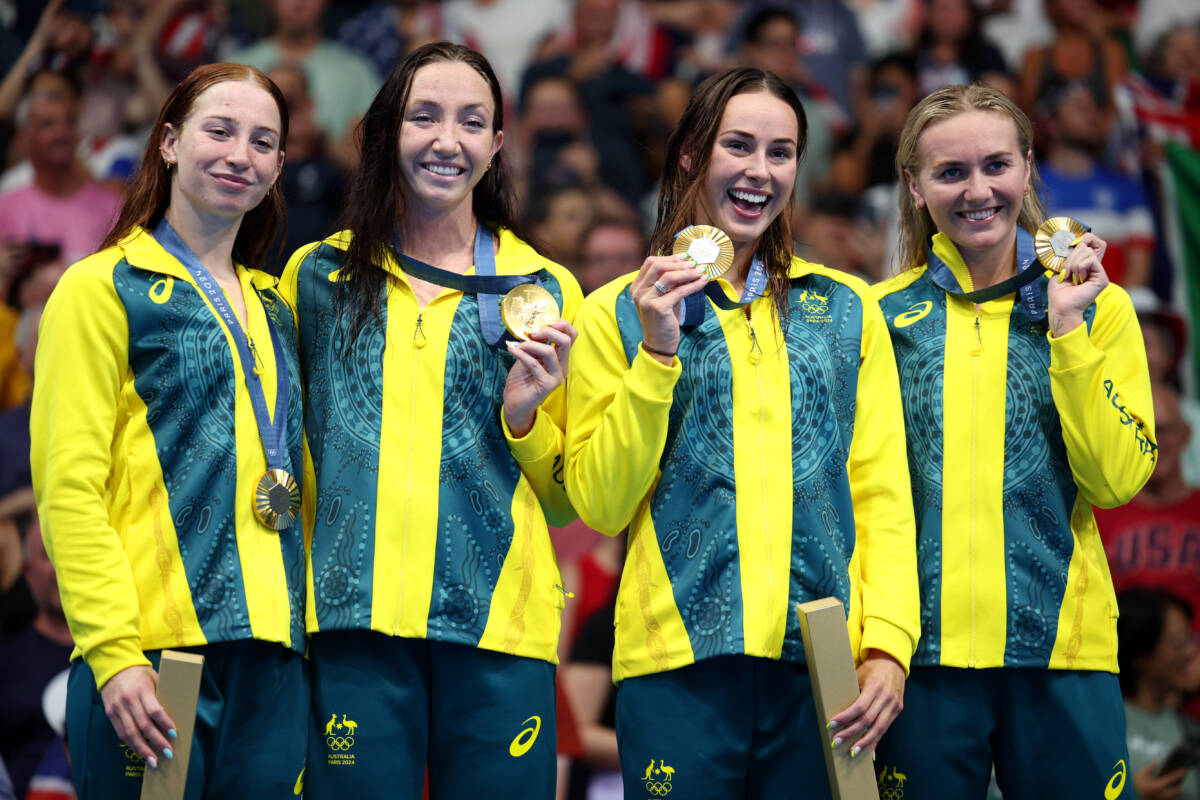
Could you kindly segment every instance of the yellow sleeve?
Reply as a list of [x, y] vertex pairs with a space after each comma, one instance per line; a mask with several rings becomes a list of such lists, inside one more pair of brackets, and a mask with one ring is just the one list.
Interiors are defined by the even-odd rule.
[[126, 667], [149, 664], [143, 653], [140, 636], [138, 591], [121, 534], [111, 526], [107, 498], [112, 467], [114, 433], [118, 423], [118, 402], [128, 370], [128, 327], [125, 310], [111, 282], [111, 265], [98, 256], [69, 268], [53, 292], [40, 322], [31, 415], [31, 459], [32, 477], [46, 548], [56, 570], [63, 607], [74, 641], [93, 671], [98, 688]]
[[660, 458], [665, 444], [674, 388], [683, 370], [677, 357], [670, 367], [662, 364], [639, 348], [632, 364], [628, 363], [613, 310], [615, 299], [627, 281], [605, 287], [586, 298], [579, 312], [579, 337], [571, 354], [571, 375], [567, 385], [566, 490], [585, 525], [603, 533], [615, 536], [631, 522], [635, 512], [658, 478]]
[[1095, 506], [1109, 508], [1127, 503], [1141, 490], [1153, 471], [1157, 458], [1151, 388], [1143, 339], [1132, 303], [1123, 288], [1111, 283], [1098, 297], [1091, 330], [1084, 324], [1061, 337], [1049, 336], [1051, 357], [1049, 373], [1053, 398], [1059, 415], [1070, 466], [1084, 497]]
[[[577, 514], [565, 490], [563, 474], [563, 458], [567, 412], [565, 383], [556, 388], [536, 411], [532, 428], [524, 437], [515, 438], [501, 412], [502, 429], [511, 452], [541, 503], [548, 525], [555, 527], [565, 526], [576, 518]], [[582, 292], [575, 278], [558, 264], [548, 267], [560, 285], [563, 298], [562, 318], [573, 323], [582, 301]], [[568, 380], [579, 342], [577, 338], [569, 357]]]
[[920, 634], [920, 620], [915, 521], [904, 433], [904, 421], [897, 369], [888, 331], [877, 302], [869, 295], [863, 298], [863, 332], [854, 431], [848, 459], [848, 467], [856, 533], [856, 550], [861, 576], [863, 626], [860, 653], [873, 647], [895, 657], [907, 671]]

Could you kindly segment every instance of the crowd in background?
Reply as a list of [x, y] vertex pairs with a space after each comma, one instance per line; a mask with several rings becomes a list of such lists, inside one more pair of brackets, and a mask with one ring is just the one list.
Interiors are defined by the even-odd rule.
[[[1097, 515], [1119, 591], [1146, 586], [1171, 592], [1167, 599], [1126, 594], [1155, 631], [1128, 660], [1127, 698], [1141, 727], [1129, 737], [1135, 770], [1162, 761], [1170, 747], [1152, 737], [1166, 725], [1173, 742], [1193, 736], [1192, 725], [1156, 723], [1163, 714], [1200, 713], [1200, 703], [1186, 699], [1200, 683], [1200, 664], [1190, 635], [1200, 622], [1200, 433], [1191, 332], [1200, 284], [1179, 228], [1171, 159], [1200, 150], [1200, 2], [1193, 0], [451, 0], [440, 2], [342, 0], [0, 0], [0, 484], [0, 799], [72, 796], [63, 749], [43, 708], [44, 687], [65, 668], [71, 644], [33, 510], [28, 453], [29, 396], [40, 309], [68, 265], [94, 251], [111, 224], [150, 127], [171, 86], [198, 64], [219, 60], [243, 61], [269, 73], [289, 103], [290, 125], [282, 183], [290, 220], [263, 266], [277, 273], [295, 248], [336, 231], [345, 177], [357, 166], [356, 126], [387, 72], [414, 46], [441, 39], [468, 44], [491, 60], [504, 87], [510, 126], [503, 146], [519, 178], [523, 231], [546, 255], [572, 269], [586, 292], [641, 266], [668, 135], [698, 80], [728, 65], [743, 64], [771, 70], [794, 85], [808, 116], [807, 150], [798, 179], [792, 229], [800, 256], [876, 282], [894, 273], [897, 204], [896, 143], [908, 109], [927, 93], [947, 84], [981, 81], [1013, 96], [1034, 121], [1048, 211], [1082, 220], [1109, 243], [1104, 268], [1136, 299], [1150, 362], [1160, 455], [1158, 471], [1131, 505]], [[560, 649], [560, 732], [565, 791], [576, 797], [620, 797], [610, 675], [613, 603], [624, 540], [603, 538], [577, 525], [555, 533], [568, 600]], [[1195, 777], [1185, 783], [1144, 784], [1143, 798], [1200, 797]]]

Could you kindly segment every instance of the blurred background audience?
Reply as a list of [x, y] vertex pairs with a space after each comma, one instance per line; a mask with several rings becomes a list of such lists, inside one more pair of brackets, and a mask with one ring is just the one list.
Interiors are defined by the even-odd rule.
[[[511, 133], [505, 145], [519, 182], [522, 224], [541, 249], [575, 271], [586, 292], [638, 267], [643, 262], [668, 135], [695, 84], [716, 70], [740, 63], [780, 73], [803, 99], [809, 123], [808, 151], [796, 184], [793, 232], [800, 255], [875, 282], [894, 273], [897, 182], [894, 166], [896, 136], [908, 111], [921, 96], [948, 83], [982, 81], [1012, 95], [1035, 118], [1049, 213], [1076, 217], [1108, 240], [1108, 274], [1135, 297], [1154, 380], [1160, 465], [1143, 493], [1129, 506], [1096, 514], [1119, 589], [1167, 588], [1200, 616], [1200, 423], [1198, 333], [1200, 281], [1200, 0], [384, 0], [0, 0], [0, 410], [0, 637], [22, 655], [0, 661], [22, 686], [47, 676], [34, 654], [53, 662], [66, 647], [33, 623], [54, 613], [29, 577], [41, 552], [28, 521], [28, 398], [40, 308], [67, 266], [92, 251], [108, 228], [161, 100], [198, 63], [232, 58], [266, 69], [289, 101], [291, 128], [282, 180], [290, 217], [264, 267], [278, 272], [295, 248], [335, 231], [347, 170], [356, 165], [356, 124], [383, 78], [406, 52], [427, 41], [448, 38], [485, 52], [505, 87]], [[611, 589], [624, 545], [576, 526], [554, 533], [569, 597], [564, 617], [562, 682], [583, 743], [571, 796], [619, 797], [620, 784], [605, 777], [613, 765], [606, 651], [611, 651]], [[49, 730], [0, 698], [0, 755], [22, 800], [37, 763], [8, 751], [9, 731]], [[1190, 714], [1200, 703], [1180, 688], [1178, 706]], [[39, 741], [38, 761], [54, 746], [52, 735]]]

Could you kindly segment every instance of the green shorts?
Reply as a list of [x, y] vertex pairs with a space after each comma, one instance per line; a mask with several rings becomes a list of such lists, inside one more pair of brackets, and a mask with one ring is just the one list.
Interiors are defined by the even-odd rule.
[[804, 665], [747, 656], [721, 656], [670, 671], [625, 679], [618, 689], [616, 727], [626, 800], [724, 800], [803, 797], [807, 800], [829, 799], [830, 791], [809, 676]]
[[1006, 800], [1088, 798], [1111, 800], [1133, 797], [1132, 775], [1128, 774], [1124, 709], [1116, 675], [1104, 672], [1014, 668], [976, 669], [914, 666], [905, 687], [905, 708], [878, 745], [876, 765], [881, 800], [981, 800], [986, 797], [994, 763], [999, 788]]
[[312, 634], [309, 651], [313, 684], [311, 726], [305, 796], [307, 800], [385, 797], [396, 800], [420, 799], [427, 763], [431, 798], [475, 799], [513, 797], [550, 800], [555, 796], [556, 751], [554, 666], [548, 662], [456, 644], [389, 636], [371, 631], [335, 631]]
[[[309, 693], [303, 656], [278, 644], [252, 639], [176, 649], [205, 656], [186, 787], [186, 798], [217, 797], [280, 798], [298, 795], [305, 762]], [[139, 800], [143, 776], [147, 766], [141, 756], [121, 742], [105, 712], [91, 669], [81, 660], [73, 662], [69, 676], [66, 727], [74, 779], [79, 800]], [[146, 655], [157, 669], [160, 651], [146, 651]]]

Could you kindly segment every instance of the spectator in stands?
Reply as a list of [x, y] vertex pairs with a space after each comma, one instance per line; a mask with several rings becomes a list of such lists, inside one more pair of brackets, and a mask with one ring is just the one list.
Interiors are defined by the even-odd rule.
[[1016, 84], [999, 49], [984, 37], [981, 27], [980, 11], [972, 0], [924, 0], [925, 8], [924, 22], [916, 50], [916, 67], [919, 93], [923, 96], [946, 85], [982, 82], [1011, 96], [1015, 94]]
[[30, 779], [55, 736], [43, 714], [42, 693], [51, 678], [68, 669], [73, 644], [63, 611], [54, 570], [47, 556], [36, 514], [28, 512], [17, 521], [24, 539], [25, 558], [23, 574], [34, 598], [37, 612], [31, 625], [16, 633], [0, 637], [0, 754], [9, 770], [17, 796], [23, 798]]
[[797, 200], [807, 200], [812, 185], [822, 183], [829, 176], [830, 160], [835, 140], [851, 131], [851, 119], [827, 89], [811, 77], [801, 58], [799, 51], [800, 25], [795, 15], [787, 8], [765, 7], [747, 17], [739, 55], [741, 65], [771, 71], [789, 83], [803, 102], [809, 123], [809, 140], [806, 156], [798, 171], [796, 186]]
[[1194, 688], [1196, 646], [1189, 630], [1193, 612], [1181, 599], [1160, 590], [1136, 588], [1118, 594], [1119, 617], [1117, 625], [1121, 690], [1124, 699], [1129, 757], [1128, 775], [1139, 800], [1195, 800], [1200, 797], [1200, 783], [1194, 766], [1161, 772], [1169, 755], [1178, 747], [1190, 748], [1194, 758], [1198, 741], [1197, 725], [1180, 714], [1178, 708], [1181, 696]]
[[595, 218], [582, 234], [578, 266], [574, 272], [585, 294], [620, 276], [637, 270], [647, 254], [647, 241], [644, 233], [635, 218], [628, 218], [603, 216]]
[[0, 194], [0, 240], [30, 245], [57, 245], [63, 266], [94, 252], [112, 222], [120, 202], [120, 195], [97, 184], [77, 165], [75, 155], [78, 140], [78, 103], [75, 98], [56, 92], [34, 91], [22, 100], [17, 116], [19, 134], [33, 167], [33, 182], [30, 186]]
[[575, 0], [445, 0], [441, 5], [443, 31], [446, 39], [472, 47], [488, 58], [508, 98], [521, 86], [523, 72], [536, 58], [538, 47], [549, 36], [568, 22]]
[[1049, 88], [1074, 79], [1085, 84], [1107, 120], [1113, 109], [1111, 101], [1113, 87], [1128, 71], [1127, 59], [1122, 46], [1103, 29], [1096, 0], [1047, 0], [1046, 9], [1055, 28], [1055, 37], [1048, 45], [1027, 50], [1020, 70], [1017, 100], [1028, 113]]
[[1107, 120], [1089, 88], [1082, 81], [1071, 81], [1050, 89], [1039, 102], [1039, 131], [1047, 138], [1039, 166], [1046, 190], [1046, 210], [1052, 216], [1068, 216], [1083, 222], [1108, 243], [1104, 267], [1112, 281], [1127, 287], [1149, 285], [1155, 238], [1152, 216], [1140, 181], [1110, 169], [1100, 160], [1108, 135]]
[[797, 255], [810, 262], [841, 269], [872, 284], [882, 279], [879, 268], [881, 256], [877, 251], [880, 245], [881, 237], [876, 225], [866, 218], [858, 196], [834, 189], [820, 191], [814, 195], [809, 208], [801, 217], [801, 223], [797, 228]]
[[897, 179], [895, 164], [896, 149], [906, 116], [918, 99], [916, 75], [912, 58], [904, 54], [892, 54], [872, 64], [869, 88], [869, 98], [852, 137], [834, 154], [831, 181], [836, 187], [851, 193], [857, 193], [876, 185], [894, 183]]
[[369, 6], [343, 22], [338, 31], [338, 42], [370, 60], [379, 75], [388, 75], [402, 57], [418, 46], [444, 38], [440, 3], [427, 0], [376, 0]]
[[[27, 392], [23, 400], [0, 414], [0, 498], [6, 498], [14, 492], [31, 486], [29, 455], [30, 442], [29, 429], [29, 398]], [[22, 310], [15, 331], [14, 343], [21, 374], [28, 379], [32, 377], [37, 338], [37, 329], [43, 307], [39, 304]]]
[[575, 272], [579, 259], [579, 248], [583, 232], [589, 227], [595, 213], [595, 207], [588, 192], [578, 185], [570, 184], [561, 184], [542, 188], [530, 200], [526, 221], [526, 229], [543, 254]]
[[1115, 587], [1119, 590], [1132, 585], [1149, 585], [1170, 591], [1187, 601], [1193, 614], [1200, 609], [1200, 490], [1189, 487], [1183, 480], [1180, 455], [1192, 436], [1191, 428], [1180, 414], [1179, 393], [1165, 383], [1156, 383], [1152, 389], [1158, 456], [1154, 471], [1142, 491], [1128, 504], [1117, 508], [1095, 510], [1097, 526], [1104, 542]]
[[591, 142], [587, 115], [577, 84], [567, 75], [547, 74], [531, 81], [521, 99], [518, 146], [514, 148], [519, 171], [523, 177], [527, 197], [546, 184], [570, 182], [592, 184], [599, 182], [599, 155]]
[[346, 181], [340, 169], [326, 154], [324, 133], [317, 124], [307, 78], [303, 68], [285, 63], [271, 70], [268, 75], [280, 89], [289, 107], [289, 125], [287, 158], [280, 179], [287, 210], [287, 229], [278, 231], [274, 242], [268, 252], [269, 263], [264, 265], [276, 274], [280, 273], [287, 258], [305, 243], [321, 239], [333, 231], [334, 222], [340, 209]]
[[329, 144], [330, 155], [346, 169], [352, 169], [358, 159], [352, 132], [358, 121], [369, 105], [380, 84], [380, 78], [369, 61], [339, 43], [324, 38], [321, 23], [328, 0], [269, 0], [275, 27], [271, 37], [234, 55], [233, 61], [250, 65], [267, 72], [284, 62], [299, 64], [305, 69], [314, 103], [315, 117]]
[[577, 85], [589, 123], [591, 141], [600, 157], [600, 172], [606, 183], [630, 203], [637, 203], [651, 188], [643, 147], [639, 143], [652, 131], [654, 118], [653, 97], [656, 89], [652, 81], [624, 67], [610, 45], [617, 21], [618, 3], [614, 0], [577, 0], [574, 16], [574, 32], [569, 49], [552, 50], [543, 58], [526, 69], [522, 82], [522, 99], [532, 86], [547, 76], [567, 76]]

